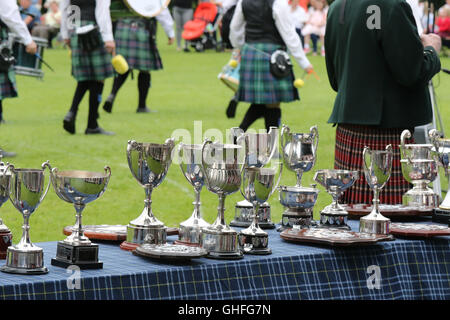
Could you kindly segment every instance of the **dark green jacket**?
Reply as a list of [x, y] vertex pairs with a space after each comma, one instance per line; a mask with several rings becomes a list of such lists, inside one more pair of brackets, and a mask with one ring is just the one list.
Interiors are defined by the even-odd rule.
[[[333, 110], [328, 122], [367, 125], [374, 125], [387, 128], [407, 128], [430, 123], [432, 119], [431, 101], [426, 83], [441, 69], [439, 57], [432, 47], [423, 47], [417, 31], [411, 8], [404, 0], [336, 0], [331, 5], [328, 12], [325, 40], [326, 63], [330, 84], [337, 94]], [[370, 5], [378, 5], [380, 16], [379, 28], [368, 29], [367, 21], [374, 22], [368, 18], [375, 17], [373, 11], [366, 13]], [[344, 3], [345, 10], [341, 11]]]

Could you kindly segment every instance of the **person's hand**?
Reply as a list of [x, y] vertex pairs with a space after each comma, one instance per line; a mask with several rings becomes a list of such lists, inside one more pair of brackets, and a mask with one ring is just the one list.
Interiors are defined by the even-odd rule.
[[68, 48], [71, 48], [70, 41], [70, 39], [65, 39], [63, 40], [65, 44]]
[[36, 54], [37, 50], [37, 46], [35, 42], [33, 40], [31, 43], [26, 46], [26, 52], [33, 55]]
[[172, 45], [174, 42], [174, 38], [172, 37], [173, 38], [169, 38], [168, 41], [168, 45]]
[[441, 49], [442, 44], [442, 40], [441, 39], [438, 35], [431, 33], [430, 34], [426, 34], [421, 36], [422, 43], [424, 47], [431, 46], [439, 53]]
[[307, 74], [309, 74], [313, 72], [314, 70], [312, 65], [310, 65], [304, 69]]
[[113, 41], [106, 41], [105, 43], [105, 47], [107, 52], [113, 55], [115, 55], [115, 47], [116, 49], [115, 42]]

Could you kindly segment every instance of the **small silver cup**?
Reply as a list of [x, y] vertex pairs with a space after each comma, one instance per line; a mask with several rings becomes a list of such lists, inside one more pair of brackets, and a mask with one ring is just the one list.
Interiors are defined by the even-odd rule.
[[240, 259], [244, 256], [238, 244], [238, 233], [227, 225], [225, 219], [225, 199], [227, 195], [237, 192], [241, 184], [241, 180], [239, 162], [239, 153], [243, 147], [232, 144], [226, 144], [214, 143], [208, 140], [204, 142], [202, 150], [202, 169], [204, 173], [206, 185], [209, 191], [218, 195], [219, 199], [218, 213], [215, 222], [209, 227], [202, 229], [202, 247], [208, 251], [208, 257], [218, 259]]
[[194, 207], [194, 211], [189, 219], [180, 223], [179, 232], [179, 240], [175, 242], [178, 244], [201, 246], [201, 238], [202, 230], [210, 226], [202, 217], [201, 212], [200, 194], [205, 181], [201, 165], [202, 165], [202, 144], [195, 144], [189, 145], [180, 143], [178, 149], [180, 161], [180, 168], [188, 182], [194, 187], [195, 196], [195, 200], [193, 203]]
[[125, 250], [133, 250], [143, 243], [158, 244], [162, 244], [166, 243], [167, 234], [165, 225], [154, 216], [151, 206], [152, 201], [151, 198], [152, 191], [163, 182], [172, 161], [172, 151], [174, 147], [174, 138], [166, 139], [165, 144], [145, 143], [139, 143], [133, 140], [128, 141], [127, 152], [127, 158], [129, 167], [133, 176], [145, 190], [146, 198], [144, 201], [145, 205], [144, 209], [139, 217], [131, 221], [127, 227], [127, 240], [122, 243], [120, 247]]
[[386, 184], [390, 177], [392, 168], [393, 154], [392, 146], [388, 145], [385, 150], [372, 150], [368, 147], [365, 147], [363, 151], [363, 162], [365, 178], [371, 189], [373, 189], [374, 194], [373, 201], [373, 207], [370, 214], [361, 218], [359, 232], [375, 234], [389, 234], [390, 230], [390, 220], [381, 214], [379, 208], [379, 194], [381, 190]]
[[[261, 132], [257, 133], [251, 132], [244, 132], [240, 127], [234, 127], [230, 129], [230, 139], [232, 142], [242, 146], [245, 154], [245, 159], [244, 161], [247, 167], [263, 167], [272, 159], [277, 149], [278, 133], [278, 127], [270, 127], [269, 132]], [[249, 227], [252, 223], [253, 217], [253, 204], [244, 199], [244, 200], [237, 202], [235, 206], [235, 218], [230, 222], [230, 226], [241, 227]], [[258, 213], [260, 229], [273, 229], [275, 226], [271, 219], [271, 208], [269, 203], [265, 202], [259, 206]]]
[[[12, 173], [11, 175], [11, 170], [15, 167], [9, 163], [5, 165], [4, 163], [0, 161], [0, 207], [9, 199], [10, 191], [11, 179]], [[11, 244], [12, 238], [12, 234], [9, 228], [4, 224], [2, 219], [0, 217], [0, 259], [6, 259], [6, 253], [7, 249]]]
[[348, 212], [340, 205], [338, 201], [343, 192], [349, 188], [359, 179], [359, 175], [358, 171], [325, 169], [327, 170], [319, 170], [315, 173], [314, 180], [326, 188], [327, 192], [331, 195], [333, 199], [332, 203], [323, 209], [320, 214], [320, 225], [323, 227], [342, 228], [348, 230], [352, 229], [347, 224]]
[[43, 163], [42, 169], [12, 169], [12, 183], [10, 199], [15, 208], [22, 214], [24, 221], [22, 228], [23, 232], [22, 237], [18, 244], [9, 247], [7, 251], [6, 264], [0, 270], [4, 272], [19, 274], [45, 274], [49, 270], [44, 266], [43, 257], [43, 249], [34, 245], [30, 240], [29, 231], [29, 219], [31, 215], [38, 207], [45, 197], [50, 186], [50, 180], [49, 178], [47, 186], [44, 190], [44, 179], [45, 181], [44, 170], [45, 167]]
[[270, 196], [272, 195], [278, 184], [281, 177], [282, 165], [280, 162], [278, 180], [275, 184], [275, 179], [276, 171], [270, 168], [244, 167], [242, 173], [241, 193], [247, 201], [253, 204], [253, 220], [250, 226], [240, 232], [238, 238], [241, 249], [247, 254], [265, 255], [273, 253], [268, 246], [268, 234], [260, 228], [259, 223], [258, 210], [260, 205], [267, 201]]
[[102, 268], [103, 263], [98, 260], [98, 245], [93, 243], [84, 235], [84, 231], [82, 223], [82, 212], [87, 204], [99, 198], [105, 191], [111, 176], [111, 168], [105, 165], [104, 173], [75, 170], [59, 171], [57, 167], [52, 169], [48, 161], [43, 164], [50, 169], [50, 178], [55, 192], [61, 200], [65, 201], [74, 205], [76, 216], [76, 220], [75, 224], [72, 228], [72, 234], [63, 240], [58, 242], [56, 258], [51, 261], [52, 265], [66, 268], [70, 265], [76, 265], [83, 269], [95, 269]]

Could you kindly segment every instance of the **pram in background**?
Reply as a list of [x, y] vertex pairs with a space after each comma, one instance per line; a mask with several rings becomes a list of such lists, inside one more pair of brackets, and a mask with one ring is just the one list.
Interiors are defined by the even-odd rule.
[[222, 16], [218, 14], [218, 10], [215, 4], [204, 2], [198, 5], [193, 16], [193, 20], [188, 21], [183, 28], [182, 38], [189, 42], [192, 47], [194, 47], [197, 52], [201, 52], [206, 49], [217, 48], [216, 32]]

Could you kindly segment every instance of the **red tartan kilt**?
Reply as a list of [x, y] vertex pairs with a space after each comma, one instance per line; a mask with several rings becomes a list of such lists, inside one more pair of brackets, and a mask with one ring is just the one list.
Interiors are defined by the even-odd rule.
[[[336, 134], [335, 157], [334, 169], [351, 170], [358, 170], [360, 175], [359, 180], [341, 196], [340, 202], [351, 204], [372, 204], [373, 192], [369, 187], [365, 178], [362, 159], [362, 153], [365, 146], [367, 146], [373, 150], [384, 150], [387, 145], [391, 144], [394, 152], [392, 173], [388, 182], [385, 187], [381, 190], [380, 197], [380, 203], [389, 204], [401, 204], [403, 194], [413, 187], [403, 178], [400, 161], [401, 157], [399, 147], [401, 134], [404, 129], [377, 128], [372, 126], [354, 125], [341, 124], [337, 126]], [[406, 143], [414, 143], [412, 138]], [[414, 130], [408, 129], [412, 132]]]

